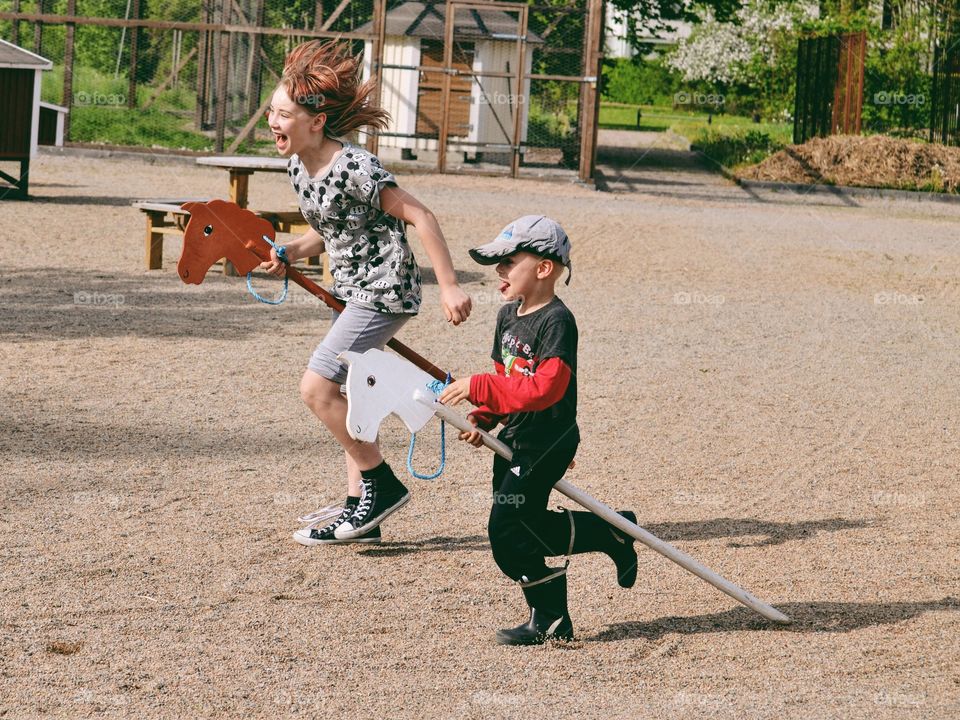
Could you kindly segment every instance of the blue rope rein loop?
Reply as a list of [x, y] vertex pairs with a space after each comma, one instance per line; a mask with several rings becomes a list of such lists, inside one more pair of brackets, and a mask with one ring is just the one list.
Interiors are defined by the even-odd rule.
[[[289, 279], [284, 275], [284, 283], [283, 290], [279, 298], [274, 300], [265, 298], [258, 294], [254, 289], [252, 285], [252, 271], [247, 273], [247, 283], [248, 291], [259, 301], [266, 304], [275, 305], [279, 305], [287, 298]], [[277, 254], [278, 259], [286, 265], [290, 265], [286, 253], [286, 246], [279, 246], [264, 234], [263, 239], [273, 247]]]
[[[421, 474], [416, 471], [413, 466], [413, 457], [416, 440], [416, 433], [412, 433], [408, 452], [407, 463], [407, 469], [410, 474], [417, 479], [432, 480], [437, 478], [443, 473], [445, 466], [445, 423], [441, 418], [440, 429], [440, 461], [439, 468], [432, 474]], [[436, 395], [438, 396], [451, 381], [451, 377], [448, 373], [445, 381], [434, 380], [427, 384], [427, 388]]]

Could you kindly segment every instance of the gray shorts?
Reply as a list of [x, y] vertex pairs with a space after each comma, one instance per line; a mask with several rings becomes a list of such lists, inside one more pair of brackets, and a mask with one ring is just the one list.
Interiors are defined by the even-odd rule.
[[337, 359], [340, 353], [346, 351], [363, 352], [372, 348], [381, 349], [413, 315], [385, 313], [348, 304], [342, 313], [334, 312], [331, 327], [326, 336], [316, 348], [308, 364], [308, 369], [329, 380], [342, 384], [346, 382], [348, 368]]

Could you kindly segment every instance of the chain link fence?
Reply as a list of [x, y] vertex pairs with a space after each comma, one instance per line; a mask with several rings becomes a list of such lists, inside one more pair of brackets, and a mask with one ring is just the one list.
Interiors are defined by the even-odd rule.
[[594, 123], [597, 107], [596, 76], [600, 58], [600, 3], [595, 0], [548, 0], [537, 4], [502, 2], [404, 2], [377, 0], [205, 0], [199, 4], [180, 0], [149, 6], [141, 0], [0, 0], [0, 36], [53, 62], [54, 68], [42, 76], [42, 100], [50, 105], [43, 112], [64, 117], [64, 139], [68, 144], [148, 148], [155, 152], [191, 152], [203, 154], [273, 154], [275, 150], [263, 116], [287, 54], [295, 45], [313, 38], [340, 38], [365, 55], [365, 71], [380, 78], [380, 101], [392, 114], [391, 126], [377, 137], [359, 136], [387, 160], [450, 171], [517, 174], [576, 173], [585, 178], [592, 173]]

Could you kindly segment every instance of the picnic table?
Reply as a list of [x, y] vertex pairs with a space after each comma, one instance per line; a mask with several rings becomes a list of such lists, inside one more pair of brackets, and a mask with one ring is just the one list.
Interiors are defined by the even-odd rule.
[[[181, 234], [190, 215], [180, 207], [187, 199], [138, 200], [133, 205], [145, 213], [147, 217], [145, 265], [149, 270], [162, 268], [162, 250], [164, 235]], [[214, 156], [196, 158], [196, 164], [217, 167], [229, 172], [229, 200], [244, 208], [248, 207], [249, 178], [256, 172], [286, 172], [287, 159], [250, 156]], [[299, 210], [250, 210], [271, 222], [277, 232], [295, 234], [305, 233], [309, 227]], [[325, 254], [323, 260], [323, 276], [325, 282], [332, 282], [328, 260]], [[308, 265], [319, 266], [321, 262], [320, 256], [313, 256], [306, 259]], [[224, 274], [236, 274], [229, 262], [224, 261]], [[206, 202], [211, 198], [204, 198], [197, 201]]]
[[286, 172], [288, 160], [278, 157], [236, 156], [214, 156], [196, 158], [196, 164], [217, 167], [228, 171], [230, 187], [230, 200], [243, 208], [247, 208], [249, 181], [251, 176], [257, 172]]

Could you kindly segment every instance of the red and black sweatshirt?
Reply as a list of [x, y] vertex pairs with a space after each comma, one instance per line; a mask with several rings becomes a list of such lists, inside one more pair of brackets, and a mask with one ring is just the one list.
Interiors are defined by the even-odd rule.
[[577, 446], [580, 438], [576, 418], [577, 393], [576, 368], [578, 332], [574, 316], [559, 298], [555, 297], [550, 303], [530, 314], [518, 316], [519, 301], [503, 306], [498, 315], [492, 354], [496, 373], [471, 376], [470, 399], [479, 406], [472, 414], [482, 429], [489, 429], [502, 421], [505, 426], [498, 437], [513, 448], [522, 449]]

